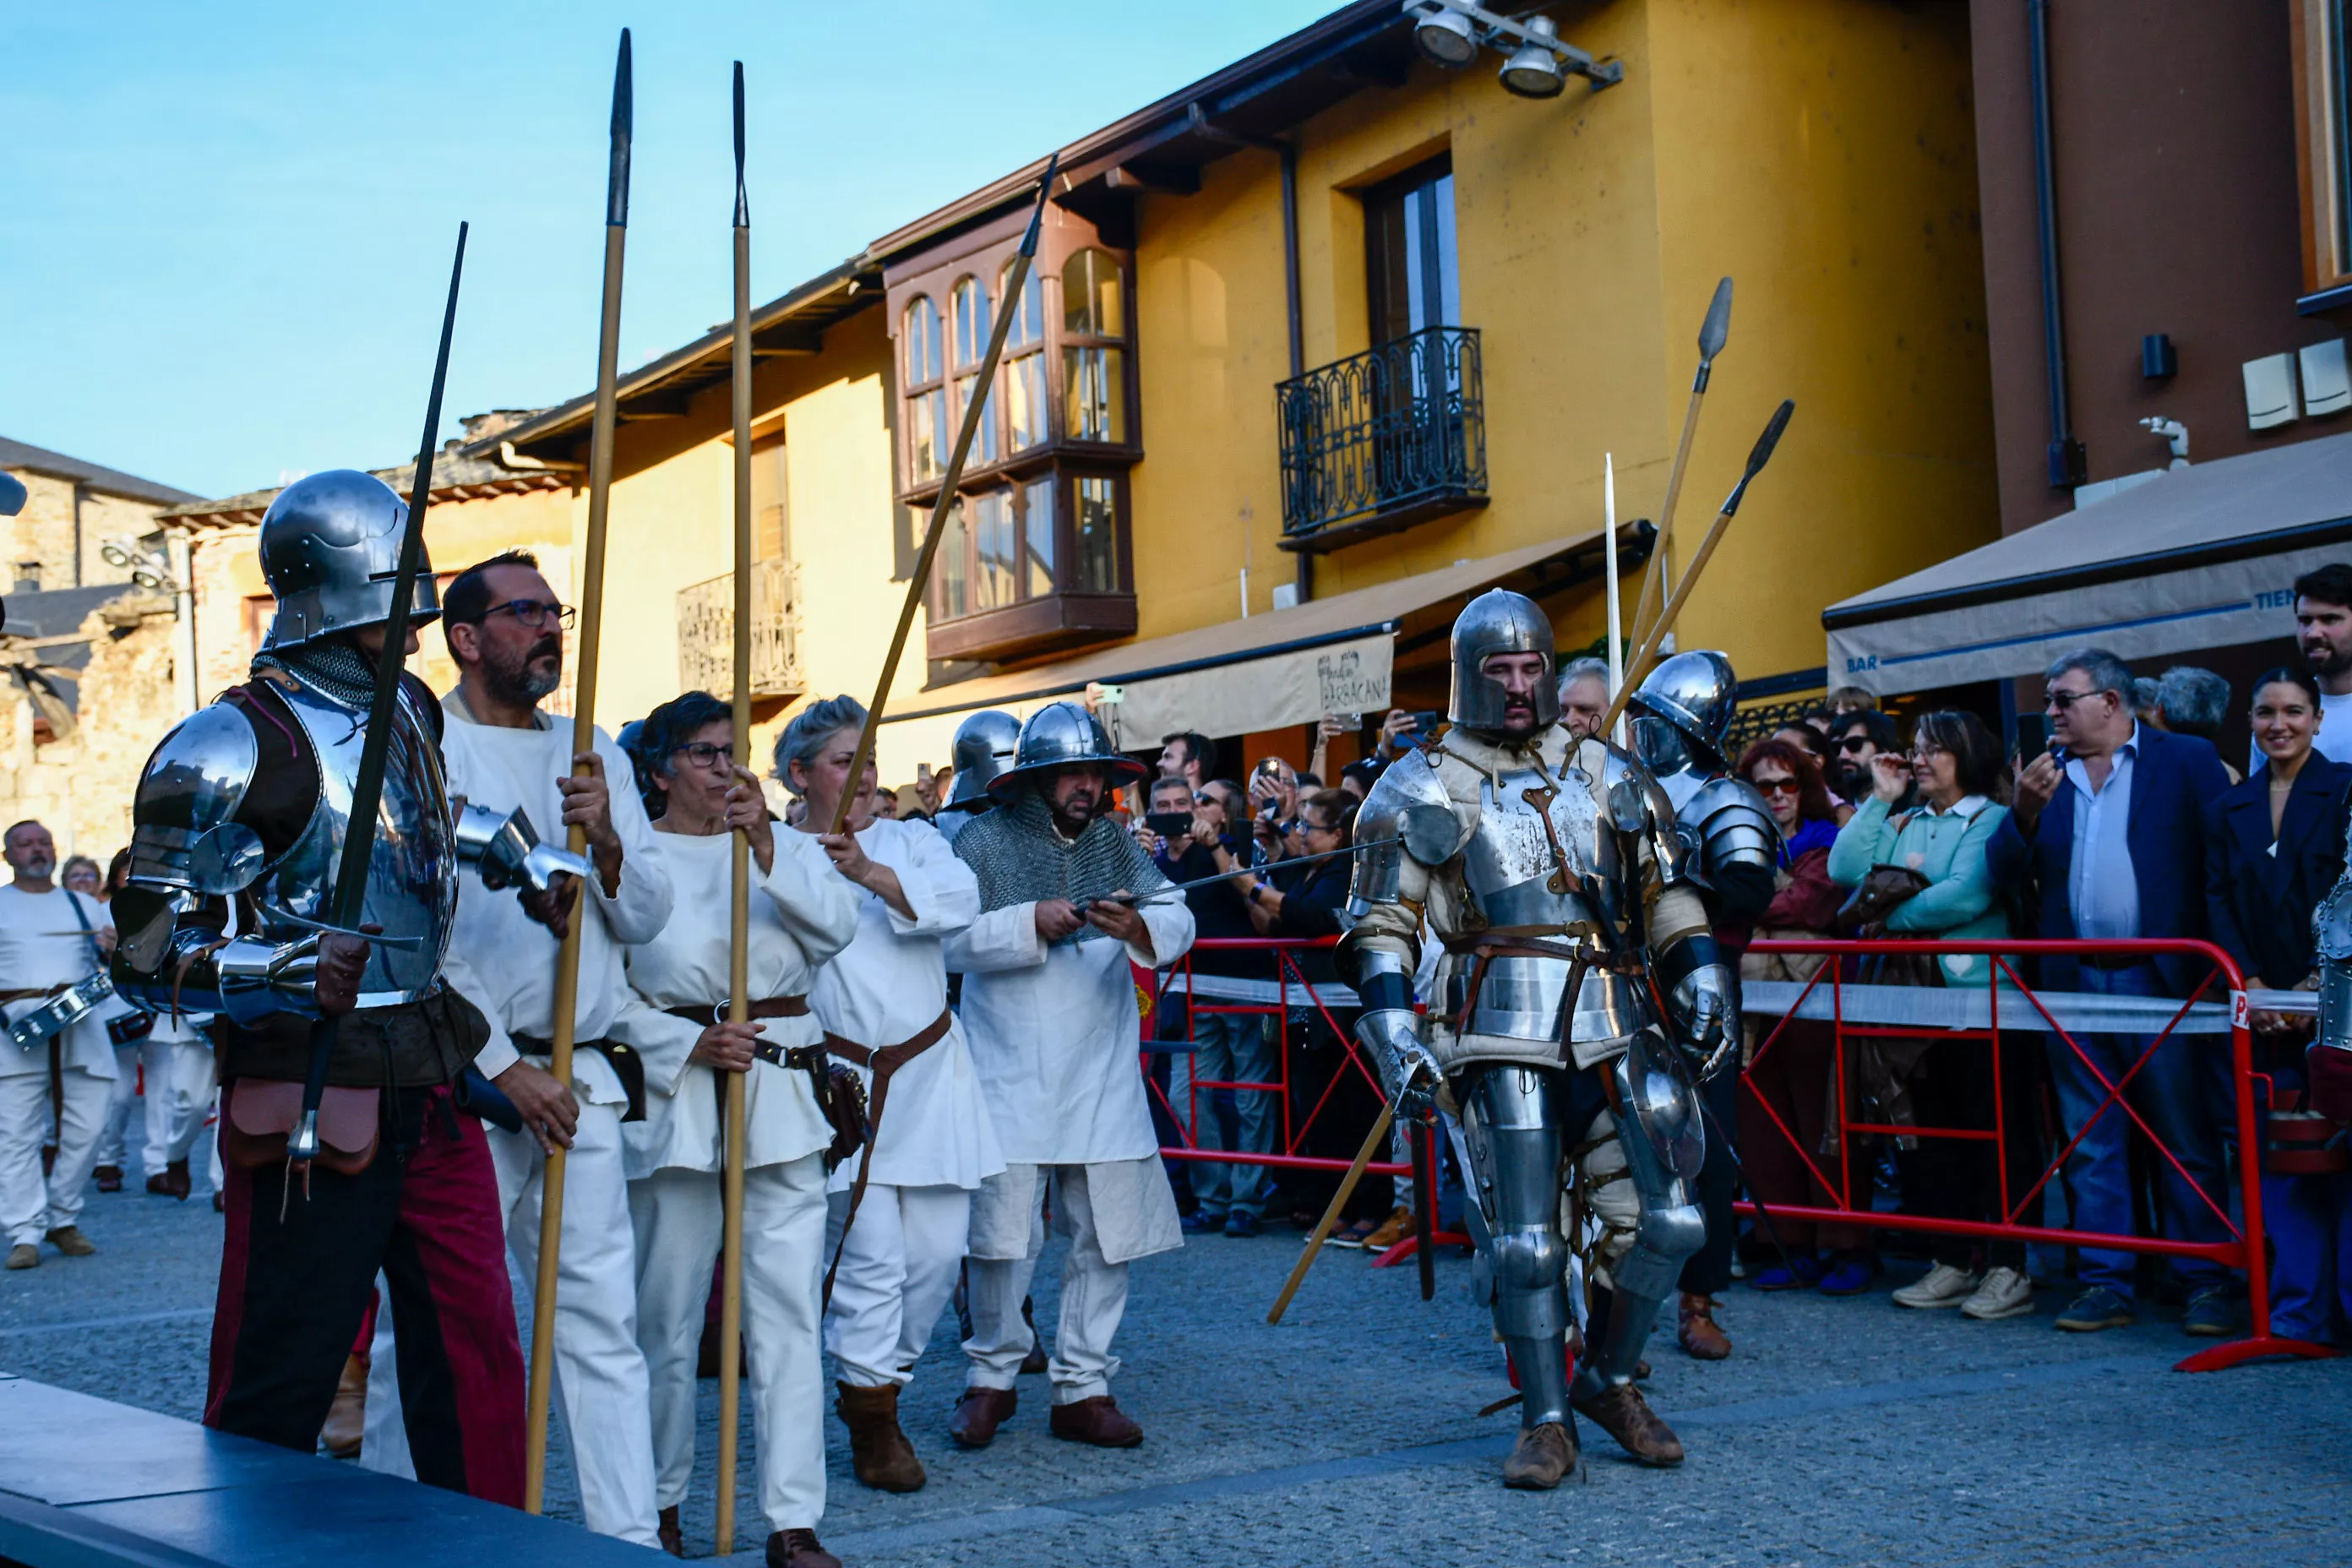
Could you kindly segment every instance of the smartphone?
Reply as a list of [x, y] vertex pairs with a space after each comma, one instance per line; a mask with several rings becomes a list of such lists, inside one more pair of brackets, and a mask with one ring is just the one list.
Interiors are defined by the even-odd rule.
[[2049, 737], [2047, 716], [2041, 713], [2021, 713], [2017, 716], [2018, 755], [2028, 763], [2044, 752], [2053, 749]]
[[1149, 812], [1145, 817], [1145, 826], [1153, 833], [1163, 838], [1171, 839], [1182, 837], [1191, 832], [1193, 821], [1192, 814], [1182, 812]]
[[1426, 737], [1446, 721], [1443, 713], [1433, 710], [1421, 710], [1412, 713], [1414, 732]]

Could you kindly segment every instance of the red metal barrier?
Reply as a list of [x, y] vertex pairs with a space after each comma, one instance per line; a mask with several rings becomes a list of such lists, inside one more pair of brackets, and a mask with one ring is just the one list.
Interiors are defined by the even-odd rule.
[[[1749, 1069], [1769, 1051], [1809, 997], [1826, 984], [1831, 993], [1840, 1136], [1837, 1180], [1832, 1180], [1763, 1095], [1748, 1086], [1748, 1101], [1759, 1107], [1837, 1207], [1771, 1203], [1768, 1214], [1816, 1222], [2207, 1258], [2246, 1274], [2249, 1288], [2250, 1335], [2199, 1352], [2178, 1364], [2182, 1371], [2215, 1371], [2263, 1356], [2332, 1357], [2332, 1349], [2273, 1334], [2253, 1085], [2268, 1078], [2254, 1071], [2242, 973], [2226, 952], [2210, 942], [2182, 939], [1977, 942], [1911, 941], [1757, 941], [1748, 951], [1769, 954], [1821, 955], [1826, 960], [1757, 1047]], [[2012, 988], [2106, 1089], [2105, 1096], [2024, 1194], [2011, 1194], [2006, 1162], [1997, 1157], [2002, 1219], [1995, 1223], [1878, 1212], [1869, 1206], [1866, 1172], [1862, 1206], [1856, 1206], [1851, 1135], [1910, 1136], [1989, 1142], [2000, 1149], [2006, 1138], [1998, 1042], [2003, 984]], [[2145, 1134], [2162, 1159], [2202, 1196], [2230, 1233], [2227, 1240], [2212, 1243], [2088, 1232], [2019, 1223], [2020, 1217], [2042, 1194], [2095, 1121], [2117, 1108]], [[2219, 980], [2231, 1009], [2231, 1067], [2242, 1224], [2198, 1185], [2127, 1099], [2124, 1090]], [[2210, 967], [2122, 1077], [2111, 1082], [2020, 973], [2015, 960], [2028, 956], [2196, 958]], [[1874, 1123], [1853, 1120], [1845, 1051], [1848, 1037], [1983, 1041], [1992, 1077], [1992, 1130]], [[1846, 969], [1853, 959], [1893, 955], [1988, 957], [1989, 1027], [1851, 1024], [1845, 1017]], [[1755, 1204], [1742, 1201], [1738, 1212], [1755, 1215]]]

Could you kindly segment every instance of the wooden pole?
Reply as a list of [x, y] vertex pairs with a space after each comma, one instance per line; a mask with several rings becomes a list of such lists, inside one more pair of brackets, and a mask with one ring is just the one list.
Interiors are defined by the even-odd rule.
[[[734, 64], [733, 88], [736, 198], [733, 239], [734, 328], [732, 344], [734, 479], [733, 736], [739, 754], [747, 754], [751, 726], [751, 671], [752, 537], [751, 428], [753, 361], [751, 339], [750, 232], [744, 178], [745, 115], [743, 74], [740, 61]], [[717, 1496], [716, 1553], [723, 1558], [734, 1551], [741, 1344], [743, 1212], [748, 1089], [745, 1073], [726, 1073], [722, 1190], [722, 1258]], [[747, 830], [733, 834], [730, 916], [730, 1022], [748, 1022], [748, 941], [751, 844]]]
[[[604, 572], [615, 423], [615, 392], [625, 232], [631, 109], [630, 35], [625, 27], [621, 33], [614, 87], [596, 391], [593, 409], [585, 549], [580, 570], [581, 603], [579, 644], [576, 656], [572, 748], [574, 754], [591, 752], [594, 739], [593, 715], [600, 642]], [[527, 1401], [525, 1509], [533, 1513], [542, 1512], [565, 1168], [564, 1152], [559, 1148], [545, 1156]], [[551, 1019], [551, 1075], [562, 1086], [572, 1084], [582, 936], [590, 911], [584, 889], [575, 900], [560, 953]], [[586, 851], [585, 828], [574, 824], [566, 837], [574, 855]], [[575, 777], [589, 771], [575, 763]]]
[[1719, 280], [1697, 339], [1700, 357], [1661, 510], [1657, 532], [1632, 621], [1634, 637], [1643, 637], [1643, 617], [1650, 612], [1654, 590], [1658, 598], [1669, 597], [1674, 581], [1671, 561], [1673, 526], [1700, 412], [1711, 377], [1712, 363], [1727, 340], [1732, 297], [1732, 280], [1727, 277]]
[[[1606, 604], [1607, 659], [1609, 670], [1609, 689], [1612, 698], [1623, 684], [1624, 673], [1616, 506], [1613, 473], [1613, 454], [1604, 454], [1604, 523], [1605, 531], [1604, 570]], [[1621, 731], [1613, 740], [1622, 746], [1625, 738]], [[1612, 738], [1605, 730], [1598, 736], [1605, 742]]]
[[1745, 472], [1712, 524], [1701, 546], [1650, 632], [1626, 667], [1626, 681], [1614, 695], [1601, 727], [1604, 732], [1616, 722], [1635, 686], [1646, 676], [1664, 635], [1671, 629], [1738, 507], [1750, 482], [1764, 467], [1793, 412], [1793, 402], [1782, 401], [1752, 451]]
[[1058, 154], [1049, 159], [1024, 239], [1005, 279], [987, 351], [973, 382], [974, 395], [963, 411], [957, 440], [932, 511], [886, 659], [829, 831], [836, 836], [844, 831], [866, 765], [872, 759], [878, 727], [916, 612], [925, 595], [946, 518], [956, 500], [956, 490], [983, 410], [990, 406], [990, 394], [1007, 333], [1035, 255], [1045, 209], [1058, 166]]
[[1388, 1135], [1394, 1118], [1393, 1103], [1384, 1106], [1276, 1300], [1267, 1317], [1268, 1325], [1277, 1325], [1328, 1237], [1347, 1202], [1360, 1181], [1370, 1160]]

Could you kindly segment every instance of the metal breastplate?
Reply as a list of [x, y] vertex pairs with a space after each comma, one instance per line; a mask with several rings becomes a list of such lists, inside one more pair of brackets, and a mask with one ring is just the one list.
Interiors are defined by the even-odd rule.
[[[1491, 782], [1481, 786], [1480, 822], [1460, 855], [1464, 879], [1488, 931], [1614, 948], [1622, 929], [1622, 861], [1618, 836], [1601, 818], [1588, 775], [1571, 767], [1558, 783], [1531, 769], [1505, 773], [1499, 795]], [[1535, 1041], [1596, 1041], [1621, 1038], [1639, 1026], [1634, 987], [1626, 976], [1588, 970], [1564, 1032], [1561, 1013], [1571, 964], [1566, 959], [1504, 955], [1490, 957], [1485, 965], [1476, 1006], [1462, 1032]], [[1448, 1016], [1459, 1016], [1477, 960], [1475, 954], [1449, 952], [1437, 970], [1437, 991]]]
[[[430, 991], [439, 973], [454, 916], [458, 881], [454, 834], [441, 760], [427, 721], [404, 688], [397, 700], [362, 920], [383, 927], [387, 942], [373, 946], [359, 1005], [383, 1006], [417, 999]], [[310, 741], [319, 774], [319, 796], [310, 821], [290, 849], [263, 872], [251, 889], [269, 937], [287, 941], [302, 935], [307, 923], [328, 923], [363, 741], [364, 716], [307, 689], [277, 689]]]

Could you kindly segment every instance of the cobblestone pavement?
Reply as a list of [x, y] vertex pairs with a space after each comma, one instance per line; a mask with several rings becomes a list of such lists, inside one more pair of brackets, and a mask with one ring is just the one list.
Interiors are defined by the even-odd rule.
[[[2169, 1370], [2190, 1345], [2168, 1313], [2126, 1331], [2071, 1337], [2050, 1327], [2065, 1292], [2044, 1289], [2038, 1317], [1990, 1324], [1894, 1309], [1882, 1290], [1852, 1301], [1733, 1289], [1720, 1316], [1739, 1347], [1730, 1362], [1703, 1366], [1658, 1343], [1651, 1394], [1691, 1449], [1679, 1473], [1641, 1470], [1586, 1426], [1587, 1477], [1548, 1495], [1506, 1492], [1495, 1478], [1516, 1419], [1475, 1413], [1504, 1392], [1500, 1357], [1465, 1296], [1467, 1265], [1446, 1257], [1435, 1302], [1420, 1302], [1412, 1268], [1370, 1271], [1362, 1254], [1333, 1250], [1320, 1261], [1280, 1329], [1263, 1319], [1297, 1245], [1291, 1231], [1242, 1242], [1212, 1236], [1137, 1266], [1117, 1394], [1150, 1433], [1141, 1448], [1107, 1454], [1047, 1436], [1044, 1379], [1024, 1379], [1022, 1409], [988, 1451], [958, 1452], [944, 1435], [961, 1370], [950, 1318], [905, 1398], [904, 1418], [931, 1482], [911, 1497], [868, 1493], [849, 1477], [845, 1432], [828, 1416], [832, 1500], [823, 1535], [856, 1568], [870, 1565], [1164, 1563], [1191, 1560], [1248, 1564], [1580, 1563], [1641, 1564], [2294, 1564], [2341, 1562], [2341, 1520], [2352, 1508], [2352, 1362], [2263, 1364], [2201, 1377]], [[202, 1195], [184, 1205], [129, 1193], [93, 1199], [83, 1221], [101, 1254], [0, 1277], [0, 1365], [35, 1378], [185, 1417], [199, 1414], [219, 1225]], [[690, 1551], [710, 1551], [716, 1384], [704, 1383], [703, 1470], [685, 1512]], [[747, 1408], [738, 1548], [760, 1545]], [[1059, 1246], [1039, 1271], [1037, 1316], [1052, 1333]], [[572, 1512], [569, 1474], [560, 1451], [551, 1460], [551, 1512]]]

